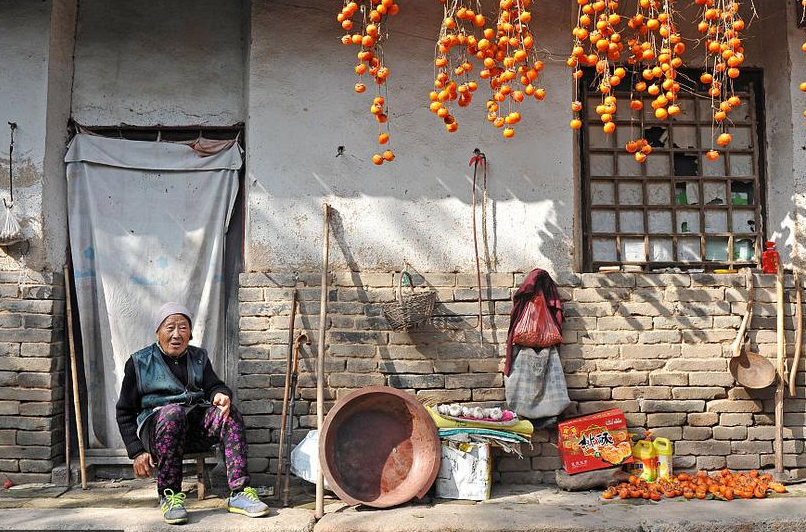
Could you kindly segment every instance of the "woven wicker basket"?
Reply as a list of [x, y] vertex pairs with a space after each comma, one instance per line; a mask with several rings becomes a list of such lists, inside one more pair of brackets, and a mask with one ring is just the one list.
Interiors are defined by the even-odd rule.
[[[397, 288], [397, 300], [382, 305], [384, 315], [394, 331], [406, 331], [421, 326], [432, 316], [437, 295], [436, 291], [428, 289], [415, 291], [411, 275], [405, 269], [399, 278]], [[411, 291], [404, 295], [402, 286], [404, 277], [408, 277]]]

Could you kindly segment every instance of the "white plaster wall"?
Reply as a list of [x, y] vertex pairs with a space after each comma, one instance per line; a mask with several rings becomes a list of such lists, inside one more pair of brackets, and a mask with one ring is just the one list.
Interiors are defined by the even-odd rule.
[[789, 202], [793, 212], [794, 224], [796, 228], [796, 264], [802, 269], [806, 263], [806, 238], [804, 234], [806, 227], [806, 221], [804, 217], [806, 212], [806, 117], [802, 114], [806, 108], [806, 94], [799, 90], [800, 82], [806, 82], [806, 54], [801, 48], [806, 39], [806, 30], [796, 27], [798, 22], [794, 10], [790, 8], [787, 20], [787, 40], [789, 56], [788, 67], [792, 78], [790, 88], [790, 93], [793, 123], [793, 152], [792, 157], [787, 161], [791, 163], [791, 168], [794, 184], [793, 201]]
[[[249, 230], [247, 268], [261, 270], [316, 267], [319, 263], [322, 201], [330, 201], [338, 211], [336, 265], [364, 269], [386, 269], [407, 259], [423, 270], [471, 270], [474, 266], [470, 224], [470, 175], [464, 163], [475, 146], [486, 152], [490, 161], [490, 191], [494, 206], [491, 240], [501, 270], [521, 270], [539, 266], [561, 271], [573, 266], [573, 222], [576, 196], [574, 139], [567, 125], [571, 86], [562, 56], [568, 53], [573, 2], [539, 2], [536, 9], [539, 46], [557, 54], [558, 62], [549, 61], [543, 80], [550, 95], [542, 105], [526, 105], [516, 139], [504, 142], [482, 119], [476, 101], [472, 111], [459, 112], [460, 132], [449, 137], [426, 108], [432, 75], [433, 40], [442, 16], [437, 2], [419, 0], [402, 4], [401, 14], [391, 22], [386, 54], [392, 72], [390, 94], [396, 162], [376, 169], [370, 162], [376, 131], [368, 112], [368, 97], [352, 93], [354, 49], [341, 46], [332, 10], [310, 0], [292, 5], [253, 1], [249, 91]], [[796, 79], [790, 79], [790, 54], [795, 46], [780, 38], [782, 27], [793, 28], [791, 1], [772, 0], [758, 4], [760, 17], [746, 30], [747, 66], [764, 68], [766, 101], [767, 236], [778, 241], [784, 260], [788, 260], [794, 243], [793, 172], [803, 167], [800, 143], [793, 144], [792, 99], [798, 95]], [[702, 49], [690, 46], [686, 65], [702, 64]], [[300, 48], [297, 35], [317, 35], [316, 47]], [[334, 158], [338, 144], [346, 146], [347, 156]], [[684, 19], [693, 18], [696, 9], [683, 6]]]
[[[400, 14], [391, 20], [385, 59], [391, 70], [389, 85], [393, 147], [398, 159], [376, 168], [369, 159], [377, 147], [377, 126], [368, 111], [372, 96], [353, 93], [355, 50], [338, 42], [342, 32], [335, 21], [337, 5], [311, 0], [300, 0], [292, 4], [253, 0], [249, 78], [248, 166], [249, 224], [247, 243], [247, 270], [319, 268], [321, 248], [321, 203], [328, 200], [337, 211], [331, 259], [335, 266], [369, 270], [396, 268], [406, 259], [419, 270], [470, 271], [475, 268], [471, 227], [471, 172], [467, 162], [477, 146], [489, 159], [490, 247], [498, 259], [498, 270], [523, 270], [539, 266], [555, 270], [569, 270], [573, 257], [574, 181], [574, 139], [568, 126], [571, 80], [564, 62], [570, 17], [570, 3], [542, 1], [536, 10], [538, 46], [560, 53], [555, 62], [547, 58], [542, 83], [549, 95], [544, 102], [529, 101], [522, 106], [523, 122], [517, 126], [517, 138], [507, 141], [484, 119], [485, 90], [480, 87], [471, 108], [456, 112], [460, 131], [450, 136], [439, 119], [428, 110], [428, 95], [432, 85], [434, 44], [442, 17], [440, 4], [431, 0], [402, 1]], [[335, 157], [338, 145], [346, 146], [345, 156]]]
[[137, 125], [231, 125], [245, 120], [243, 92], [244, 74], [243, 34], [244, 2], [239, 0], [81, 0], [76, 43], [73, 118], [86, 125], [114, 125], [122, 123]]
[[[32, 266], [41, 261], [42, 213], [41, 199], [45, 149], [48, 56], [51, 2], [36, 0], [0, 0], [0, 48], [2, 55], [0, 62], [0, 196], [8, 200], [8, 162], [10, 133], [7, 122], [15, 122], [19, 125], [15, 134], [14, 163], [14, 210], [22, 220], [24, 234], [33, 241], [24, 261]], [[26, 245], [20, 244], [9, 248], [0, 248], [0, 269], [19, 269]]]
[[756, 22], [761, 29], [748, 44], [761, 51], [762, 59], [754, 64], [764, 67], [764, 81], [766, 121], [766, 137], [767, 218], [766, 222], [767, 238], [776, 242], [784, 262], [790, 266], [795, 244], [795, 211], [794, 207], [795, 183], [793, 177], [799, 170], [794, 164], [795, 145], [803, 143], [796, 136], [793, 120], [796, 107], [791, 88], [797, 89], [799, 75], [790, 57], [788, 42], [782, 35], [794, 28], [793, 3], [786, 0], [771, 0], [762, 6], [761, 20]]

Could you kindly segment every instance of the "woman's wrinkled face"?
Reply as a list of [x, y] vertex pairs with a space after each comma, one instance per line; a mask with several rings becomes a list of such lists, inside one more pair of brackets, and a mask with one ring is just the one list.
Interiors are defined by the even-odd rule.
[[191, 330], [189, 321], [183, 314], [173, 314], [166, 318], [160, 326], [157, 332], [158, 341], [160, 346], [165, 353], [171, 356], [181, 356], [185, 351], [191, 338]]

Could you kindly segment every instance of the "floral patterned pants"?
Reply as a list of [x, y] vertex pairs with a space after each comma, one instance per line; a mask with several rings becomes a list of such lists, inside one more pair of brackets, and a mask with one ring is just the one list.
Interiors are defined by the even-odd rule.
[[206, 449], [217, 443], [222, 448], [227, 474], [229, 488], [234, 491], [249, 485], [250, 478], [247, 469], [247, 448], [244, 422], [240, 413], [231, 406], [228, 418], [223, 420], [219, 409], [214, 406], [198, 406], [190, 410], [181, 405], [171, 404], [159, 408], [151, 425], [151, 454], [157, 468], [157, 486], [160, 496], [165, 489], [170, 489], [177, 493], [181, 492], [182, 476], [182, 459], [186, 448], [199, 449]]

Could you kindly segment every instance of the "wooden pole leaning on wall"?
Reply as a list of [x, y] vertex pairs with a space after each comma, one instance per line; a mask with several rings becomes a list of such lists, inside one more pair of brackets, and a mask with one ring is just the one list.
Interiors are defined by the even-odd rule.
[[77, 360], [75, 350], [72, 311], [72, 296], [70, 271], [66, 264], [64, 270], [65, 295], [68, 344], [70, 356], [71, 371], [73, 395], [74, 411], [76, 422], [76, 430], [79, 452], [79, 456], [81, 475], [81, 483], [83, 491], [88, 489], [83, 426], [82, 413], [80, 399], [79, 395], [80, 391], [78, 377]]
[[796, 397], [796, 377], [803, 349], [803, 311], [802, 306], [803, 302], [802, 297], [802, 282], [798, 270], [795, 270], [794, 277], [796, 300], [795, 318], [796, 332], [793, 361], [791, 368], [789, 370], [789, 391], [790, 397]]
[[298, 291], [295, 287], [292, 292], [291, 308], [289, 322], [289, 327], [287, 347], [285, 380], [281, 419], [280, 436], [278, 448], [278, 462], [274, 495], [277, 500], [280, 496], [280, 491], [282, 484], [282, 478], [286, 465], [284, 461], [285, 453], [284, 445], [285, 443], [286, 430], [293, 428], [293, 420], [290, 428], [286, 428], [286, 419], [289, 401], [290, 387], [294, 341], [294, 334]]
[[779, 264], [776, 280], [777, 322], [777, 382], [774, 402], [775, 406], [774, 468], [776, 481], [782, 481], [784, 474], [783, 451], [783, 436], [784, 394], [787, 377], [785, 368], [786, 350], [784, 315], [784, 276], [783, 267]]
[[[316, 370], [317, 380], [316, 398], [317, 404], [317, 429], [319, 433], [319, 439], [320, 445], [323, 439], [321, 432], [324, 422], [324, 384], [325, 380], [324, 367], [324, 358], [327, 312], [329, 253], [329, 231], [331, 212], [330, 204], [324, 203], [323, 208], [323, 214], [322, 261], [319, 326], [317, 360]], [[324, 515], [324, 476], [322, 464], [320, 464], [318, 469], [316, 489], [315, 519], [321, 519]]]

